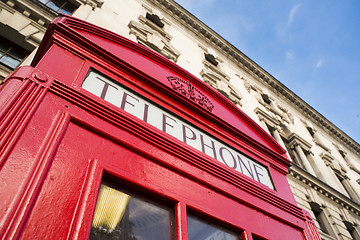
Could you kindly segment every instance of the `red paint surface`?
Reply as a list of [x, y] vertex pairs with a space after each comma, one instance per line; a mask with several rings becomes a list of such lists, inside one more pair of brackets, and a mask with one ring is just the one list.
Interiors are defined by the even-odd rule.
[[[128, 190], [154, 199], [173, 208], [175, 213], [177, 239], [187, 239], [186, 211], [242, 234], [244, 239], [251, 239], [252, 234], [269, 239], [306, 239], [318, 239], [316, 229], [310, 219], [296, 204], [286, 179], [287, 169], [290, 164], [283, 149], [253, 121], [220, 94], [173, 63], [139, 45], [100, 28], [73, 18], [59, 18], [51, 25], [31, 67], [23, 67], [8, 77], [5, 84], [0, 89], [0, 102], [3, 106], [0, 112], [0, 235], [7, 239], [88, 239], [99, 187], [104, 173], [111, 176]], [[91, 66], [157, 104], [165, 108], [199, 128], [268, 167], [276, 190], [272, 190], [177, 140], [79, 87]], [[167, 79], [170, 75], [189, 81], [206, 95], [214, 105], [214, 110], [209, 112], [172, 89]]]

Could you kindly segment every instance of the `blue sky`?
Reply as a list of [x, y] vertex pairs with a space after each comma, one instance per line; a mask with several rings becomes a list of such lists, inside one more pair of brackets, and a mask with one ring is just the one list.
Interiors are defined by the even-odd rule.
[[175, 0], [183, 7], [210, 27], [276, 78], [335, 125], [360, 144], [360, 13], [360, 0], [319, 0], [315, 1], [305, 0]]

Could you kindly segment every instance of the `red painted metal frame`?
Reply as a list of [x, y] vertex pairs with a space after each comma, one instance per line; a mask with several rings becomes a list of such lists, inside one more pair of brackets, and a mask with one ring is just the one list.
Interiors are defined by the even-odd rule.
[[[100, 184], [104, 174], [113, 176], [116, 181], [127, 189], [157, 200], [162, 203], [174, 207], [177, 239], [187, 239], [186, 215], [188, 211], [239, 233], [245, 239], [252, 239], [252, 234], [269, 239], [316, 239], [317, 233], [310, 217], [297, 207], [286, 178], [290, 164], [285, 152], [275, 141], [252, 120], [223, 96], [186, 71], [170, 61], [142, 46], [106, 30], [71, 17], [63, 17], [55, 20], [49, 28], [31, 66], [20, 68], [6, 79], [0, 90], [0, 157], [0, 235], [5, 239], [84, 239], [88, 237]], [[81, 88], [81, 84], [90, 69], [95, 69], [206, 132], [268, 167], [275, 186], [273, 190], [232, 169], [155, 128]], [[173, 89], [167, 78], [169, 76], [184, 79], [209, 98], [214, 107], [211, 112]]]

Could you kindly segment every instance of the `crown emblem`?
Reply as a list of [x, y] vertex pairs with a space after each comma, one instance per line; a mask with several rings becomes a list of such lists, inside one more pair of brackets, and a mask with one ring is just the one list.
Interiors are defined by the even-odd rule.
[[214, 106], [211, 102], [200, 90], [195, 87], [188, 81], [186, 81], [177, 77], [170, 76], [166, 78], [169, 80], [169, 81], [171, 85], [174, 90], [180, 93], [200, 106], [210, 112], [213, 110]]

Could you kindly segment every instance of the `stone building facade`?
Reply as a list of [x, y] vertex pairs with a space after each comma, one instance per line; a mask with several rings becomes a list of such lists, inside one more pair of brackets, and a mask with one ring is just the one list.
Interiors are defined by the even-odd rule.
[[309, 212], [314, 220], [323, 239], [360, 239], [360, 145], [348, 136], [253, 61], [172, 0], [4, 0], [0, 0], [0, 81], [20, 64], [30, 64], [33, 52], [39, 44], [51, 20], [60, 14], [70, 14], [126, 37], [153, 50], [181, 66], [219, 91], [260, 125], [286, 149], [293, 164], [288, 175], [288, 179], [298, 205]]

